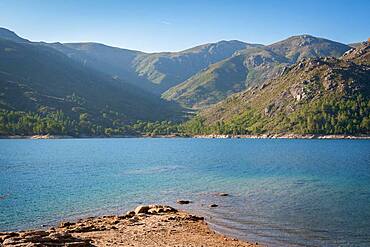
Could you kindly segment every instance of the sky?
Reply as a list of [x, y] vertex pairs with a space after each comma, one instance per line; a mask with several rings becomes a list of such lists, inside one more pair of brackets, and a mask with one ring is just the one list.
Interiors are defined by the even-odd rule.
[[15, 32], [22, 37], [34, 41], [57, 42], [97, 42], [118, 47], [150, 52], [183, 50], [200, 44], [235, 39], [251, 43], [270, 44], [293, 35], [308, 34], [333, 40], [344, 43], [363, 41], [370, 37], [370, 0], [272, 0], [174, 0], [98, 0], [0, 0], [0, 27], [5, 27]]

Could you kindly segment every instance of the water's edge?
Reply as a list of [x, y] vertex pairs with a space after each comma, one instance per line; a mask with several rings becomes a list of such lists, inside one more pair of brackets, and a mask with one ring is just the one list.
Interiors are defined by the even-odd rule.
[[340, 139], [350, 139], [359, 140], [363, 139], [368, 140], [370, 139], [370, 135], [349, 135], [339, 134], [335, 135], [313, 134], [299, 134], [286, 133], [282, 134], [271, 134], [249, 135], [238, 135], [220, 134], [198, 135], [191, 136], [177, 135], [165, 135], [143, 136], [128, 136], [124, 135], [108, 136], [72, 136], [50, 135], [44, 135], [22, 136], [18, 135], [10, 136], [0, 136], [0, 139], [97, 139], [120, 138], [194, 138], [217, 139], [233, 139], [231, 138], [240, 139]]

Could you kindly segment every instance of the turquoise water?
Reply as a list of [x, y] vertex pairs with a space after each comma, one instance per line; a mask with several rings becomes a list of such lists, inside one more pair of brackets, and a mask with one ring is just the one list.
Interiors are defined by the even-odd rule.
[[[205, 215], [215, 230], [237, 237], [276, 246], [370, 246], [370, 140], [304, 140], [192, 139], [133, 139], [75, 139], [53, 140], [0, 140], [0, 231], [37, 228], [44, 224], [51, 225], [63, 219], [74, 219], [84, 216], [125, 212], [140, 203], [165, 203]], [[192, 199], [192, 204], [181, 206], [175, 204], [176, 199]], [[230, 197], [218, 197], [217, 192], [230, 192]], [[220, 204], [218, 208], [207, 208], [210, 203]]]

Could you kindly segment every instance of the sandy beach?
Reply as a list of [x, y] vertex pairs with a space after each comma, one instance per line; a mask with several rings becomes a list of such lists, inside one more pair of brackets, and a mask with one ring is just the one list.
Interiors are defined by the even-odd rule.
[[169, 206], [157, 205], [150, 205], [146, 206], [138, 206], [134, 211], [130, 211], [123, 215], [115, 215], [96, 217], [81, 219], [75, 222], [61, 222], [57, 227], [53, 227], [46, 230], [34, 230], [15, 232], [0, 232], [0, 246], [67, 246], [71, 247], [90, 246], [134, 246], [138, 247], [151, 246], [208, 246], [213, 247], [220, 246], [262, 246], [257, 243], [253, 243], [245, 242], [216, 233], [209, 228], [203, 217], [195, 216], [185, 212], [179, 211]]

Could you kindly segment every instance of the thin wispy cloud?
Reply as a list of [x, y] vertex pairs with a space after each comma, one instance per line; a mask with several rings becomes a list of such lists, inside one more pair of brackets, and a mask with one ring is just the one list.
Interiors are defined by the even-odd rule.
[[163, 20], [159, 22], [163, 24], [166, 25], [171, 25], [172, 23], [166, 20]]

